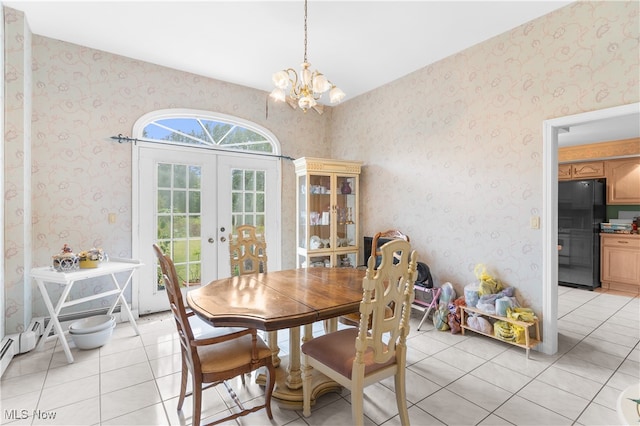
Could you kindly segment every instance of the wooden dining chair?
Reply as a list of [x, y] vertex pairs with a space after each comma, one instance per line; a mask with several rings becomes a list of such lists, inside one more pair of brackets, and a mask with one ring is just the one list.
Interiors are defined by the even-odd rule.
[[[256, 229], [253, 225], [241, 225], [236, 228], [236, 234], [231, 233], [229, 236], [229, 247], [231, 275], [236, 276], [263, 273], [267, 273], [267, 248], [264, 234], [257, 234]], [[267, 340], [269, 345], [272, 349], [274, 366], [279, 367], [281, 360], [278, 355], [279, 351], [277, 344], [277, 331], [271, 331], [267, 333]], [[244, 376], [242, 379], [244, 384]]]
[[[410, 242], [410, 237], [398, 230], [391, 229], [386, 231], [377, 233], [373, 236], [370, 254], [376, 258], [376, 266], [380, 263], [381, 255], [379, 245], [380, 239], [401, 239]], [[360, 313], [353, 313], [351, 314], [345, 315], [338, 318], [338, 321], [342, 324], [349, 326], [358, 327], [360, 320]], [[368, 262], [367, 258], [364, 262]]]
[[[177, 408], [180, 412], [186, 396], [192, 395], [193, 415], [193, 426], [199, 426], [201, 420], [202, 390], [223, 383], [240, 410], [210, 424], [225, 422], [265, 408], [269, 419], [272, 419], [271, 398], [276, 378], [272, 358], [271, 350], [257, 334], [256, 329], [217, 327], [209, 327], [208, 331], [196, 337], [192, 327], [194, 314], [186, 310], [174, 264], [170, 257], [164, 254], [158, 245], [154, 244], [153, 247], [160, 264], [167, 293], [179, 336], [181, 347], [182, 369], [180, 393]], [[255, 371], [261, 367], [265, 367], [267, 371], [267, 378], [264, 403], [246, 409], [226, 380]], [[192, 393], [186, 393], [189, 372], [191, 376]]]
[[255, 226], [249, 225], [241, 225], [236, 228], [236, 234], [231, 233], [229, 236], [229, 243], [231, 274], [233, 276], [267, 272], [267, 260], [266, 243], [264, 234], [257, 234]]
[[410, 243], [404, 240], [394, 240], [384, 244], [380, 249], [382, 260], [378, 268], [375, 267], [375, 255], [369, 258], [366, 274], [363, 280], [363, 296], [360, 306], [360, 322], [358, 328], [350, 327], [309, 340], [302, 345], [301, 350], [304, 356], [303, 389], [303, 413], [306, 418], [311, 415], [311, 392], [313, 369], [317, 370], [351, 391], [352, 420], [355, 425], [363, 425], [364, 388], [383, 379], [394, 376], [396, 400], [402, 425], [409, 425], [409, 420], [406, 402], [405, 377], [406, 363], [406, 339], [409, 333], [409, 322], [411, 311], [411, 304], [414, 296], [413, 287], [416, 277], [417, 253], [411, 249]]

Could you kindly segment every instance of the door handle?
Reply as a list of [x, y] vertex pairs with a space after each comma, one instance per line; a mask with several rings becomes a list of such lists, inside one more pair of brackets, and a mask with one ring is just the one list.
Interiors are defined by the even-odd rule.
[[221, 238], [220, 236], [220, 241], [222, 242], [226, 242], [226, 237], [222, 236]]
[[207, 243], [213, 244], [215, 240], [214, 239], [210, 237], [207, 241], [209, 242]]

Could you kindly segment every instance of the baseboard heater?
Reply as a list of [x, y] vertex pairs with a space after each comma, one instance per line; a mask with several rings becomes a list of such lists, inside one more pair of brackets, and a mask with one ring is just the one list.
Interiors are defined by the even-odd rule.
[[2, 376], [14, 356], [20, 354], [27, 352], [33, 349], [44, 332], [44, 320], [43, 316], [38, 318], [34, 318], [24, 332], [17, 334], [12, 334], [5, 337], [0, 345], [0, 376]]
[[[54, 334], [53, 328], [47, 336], [43, 336], [44, 332], [50, 321], [50, 317], [40, 317], [33, 319], [29, 326], [24, 332], [5, 336], [0, 344], [0, 377], [3, 375], [14, 356], [28, 352], [35, 348], [39, 339], [48, 337]], [[77, 320], [95, 315], [102, 315], [108, 312], [107, 308], [85, 311], [59, 315], [60, 324]], [[120, 313], [120, 306], [116, 306], [113, 313], [116, 317], [116, 322], [121, 322], [122, 320]]]
[[2, 341], [2, 345], [0, 351], [0, 376], [3, 375], [10, 362], [16, 354], [17, 343], [11, 336], [6, 336]]

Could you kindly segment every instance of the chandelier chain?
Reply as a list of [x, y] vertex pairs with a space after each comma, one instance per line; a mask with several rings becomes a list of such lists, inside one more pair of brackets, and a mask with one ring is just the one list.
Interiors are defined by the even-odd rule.
[[307, 63], [307, 0], [305, 0], [304, 7], [304, 63]]

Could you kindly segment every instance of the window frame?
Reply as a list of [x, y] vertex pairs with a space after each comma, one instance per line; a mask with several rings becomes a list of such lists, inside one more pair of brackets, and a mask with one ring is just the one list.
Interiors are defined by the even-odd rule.
[[[138, 119], [134, 125], [132, 134], [136, 139], [151, 143], [164, 144], [213, 150], [268, 156], [281, 156], [281, 151], [279, 142], [275, 135], [267, 129], [252, 122], [241, 118], [221, 113], [203, 110], [177, 108], [175, 109], [168, 109], [156, 110], [143, 115]], [[273, 147], [271, 152], [243, 149], [234, 149], [227, 145], [211, 145], [195, 143], [192, 144], [188, 143], [165, 140], [153, 139], [147, 139], [142, 136], [145, 128], [149, 125], [157, 121], [165, 119], [193, 119], [213, 121], [229, 124], [250, 130], [265, 137], [265, 140]]]

